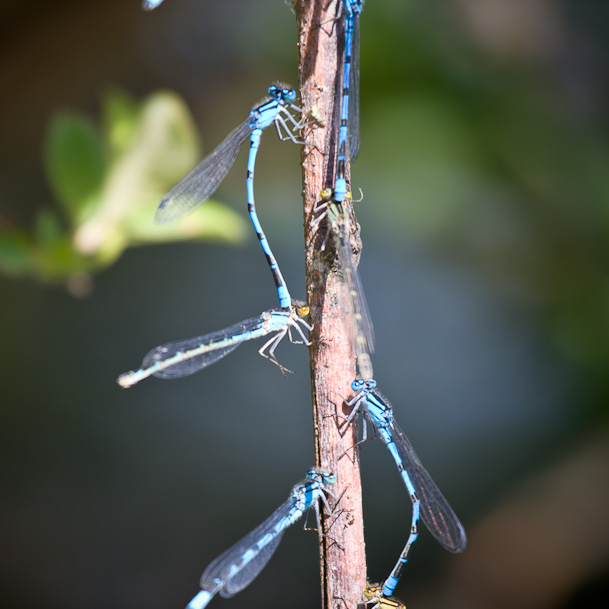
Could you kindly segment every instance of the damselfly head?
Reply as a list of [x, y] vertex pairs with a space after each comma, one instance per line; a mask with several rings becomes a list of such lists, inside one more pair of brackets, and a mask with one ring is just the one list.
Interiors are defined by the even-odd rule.
[[268, 87], [268, 93], [273, 99], [288, 102], [292, 102], [296, 100], [296, 90], [292, 88], [284, 83], [275, 83]]
[[302, 305], [297, 308], [298, 315], [303, 318], [308, 316], [310, 312], [310, 309], [308, 305]]
[[331, 473], [332, 474], [326, 474], [324, 477], [324, 483], [327, 484], [331, 484], [329, 485], [335, 484], [337, 479], [335, 474]]
[[381, 594], [382, 589], [380, 585], [376, 584], [369, 584], [365, 590], [364, 592], [364, 596], [368, 599], [374, 598], [380, 596]]
[[393, 597], [385, 597], [382, 593], [382, 586], [379, 584], [369, 584], [365, 590], [364, 595], [367, 600], [365, 604], [371, 604], [376, 603], [373, 607], [380, 609], [406, 609], [405, 605]]
[[300, 300], [292, 300], [292, 311], [297, 315], [302, 318], [307, 317], [310, 313], [310, 309], [308, 305], [304, 301]]
[[320, 198], [324, 201], [328, 201], [331, 199], [333, 191], [331, 187], [326, 187], [320, 191]]
[[366, 382], [362, 379], [356, 379], [351, 383], [351, 387], [353, 391], [359, 392], [363, 390], [365, 383]]
[[327, 485], [335, 484], [336, 480], [336, 475], [332, 473], [314, 469], [310, 469], [307, 473], [305, 477], [308, 480], [315, 480], [324, 484], [329, 484]]
[[376, 379], [366, 379], [368, 380], [360, 379], [355, 379], [351, 384], [352, 390], [357, 392], [366, 391], [370, 391], [376, 388], [377, 384]]

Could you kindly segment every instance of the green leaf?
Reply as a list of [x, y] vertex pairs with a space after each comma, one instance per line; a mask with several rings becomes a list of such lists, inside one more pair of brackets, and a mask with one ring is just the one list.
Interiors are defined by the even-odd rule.
[[155, 223], [152, 216], [147, 210], [138, 215], [133, 217], [129, 224], [124, 225], [124, 229], [132, 244], [161, 243], [197, 239], [211, 240], [234, 244], [242, 243], [246, 237], [248, 228], [246, 220], [232, 209], [209, 199], [204, 205], [178, 222], [163, 225]]
[[103, 152], [99, 137], [93, 125], [87, 119], [74, 115], [65, 114], [54, 117], [48, 130], [44, 150], [44, 159], [47, 176], [54, 194], [62, 206], [69, 219], [74, 220], [83, 214], [88, 205], [98, 193], [102, 183], [104, 172], [104, 164]]
[[122, 237], [126, 231], [123, 226], [132, 226], [136, 218], [146, 218], [145, 224], [151, 221], [156, 207], [163, 194], [184, 175], [200, 158], [198, 137], [188, 110], [182, 100], [174, 94], [163, 92], [150, 96], [142, 106], [134, 129], [121, 154], [114, 158], [107, 172], [94, 210], [76, 228], [74, 236], [75, 248], [85, 256], [96, 256], [97, 252], [106, 248], [106, 239], [111, 241], [113, 256], [118, 242], [123, 244], [124, 248], [130, 244]]
[[86, 257], [75, 251], [70, 237], [67, 235], [51, 243], [42, 243], [38, 245], [35, 251], [33, 270], [37, 277], [44, 281], [54, 283], [63, 282], [72, 274], [86, 272], [95, 262], [93, 259]]
[[140, 115], [140, 105], [136, 102], [126, 93], [117, 89], [111, 89], [105, 96], [102, 105], [102, 119], [104, 136], [108, 147], [111, 160], [123, 154], [131, 144], [135, 132], [137, 128]]
[[39, 244], [48, 245], [53, 244], [63, 238], [65, 230], [58, 216], [51, 209], [41, 208], [37, 212], [34, 230], [35, 238]]
[[23, 233], [17, 231], [0, 233], [0, 271], [8, 275], [25, 275], [31, 270], [33, 245], [30, 237]]
[[150, 96], [143, 105], [137, 140], [134, 143], [132, 151], [146, 160], [145, 176], [157, 189], [161, 196], [201, 160], [201, 145], [196, 128], [188, 108], [182, 99], [174, 93], [167, 91], [161, 91]]
[[[198, 239], [207, 239], [232, 243], [242, 242], [246, 232], [244, 219], [231, 209], [211, 201], [182, 221], [170, 226], [161, 226], [153, 223], [154, 212], [162, 196], [200, 160], [201, 153], [197, 133], [188, 109], [180, 97], [170, 92], [159, 92], [152, 95], [141, 105], [136, 122], [131, 124], [129, 139], [121, 144], [121, 153], [114, 158], [106, 175], [95, 213], [86, 219], [75, 231], [74, 241], [76, 249], [86, 255], [109, 261], [120, 255], [119, 248], [148, 243], [157, 243]], [[124, 112], [129, 114], [128, 101], [118, 94], [108, 103], [114, 107], [115, 117]]]

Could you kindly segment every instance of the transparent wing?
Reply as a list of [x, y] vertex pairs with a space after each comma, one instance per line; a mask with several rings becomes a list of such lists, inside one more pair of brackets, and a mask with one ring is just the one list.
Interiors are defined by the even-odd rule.
[[[225, 347], [203, 352], [200, 346], [189, 349], [181, 359], [182, 348], [189, 348], [180, 341], [157, 347], [149, 352], [143, 362], [142, 368], [149, 368], [159, 362], [168, 363], [166, 368], [161, 367], [151, 375], [158, 378], [167, 379], [183, 378], [199, 371], [215, 363], [236, 349], [246, 338]], [[179, 357], [179, 361], [172, 365], [167, 361]]]
[[273, 311], [269, 320], [268, 311], [258, 317], [248, 319], [218, 331], [194, 338], [176, 341], [158, 346], [146, 354], [139, 370], [122, 373], [117, 380], [118, 384], [125, 388], [131, 387], [149, 376], [154, 376], [167, 379], [184, 377], [194, 373], [216, 362], [227, 355], [243, 342], [266, 334], [281, 328], [284, 317]]
[[350, 96], [348, 120], [348, 135], [349, 157], [351, 162], [355, 161], [359, 153], [360, 144], [359, 121], [359, 83], [360, 79], [359, 68], [360, 41], [359, 26], [359, 16], [354, 16], [351, 62], [349, 81], [349, 86]]
[[358, 334], [363, 334], [366, 339], [368, 349], [370, 353], [374, 353], [375, 345], [375, 338], [373, 325], [368, 308], [363, 287], [360, 276], [355, 264], [348, 239], [344, 237], [340, 239], [339, 255], [341, 265], [346, 275], [351, 297], [350, 300], [354, 316], [361, 328], [358, 330]]
[[230, 598], [245, 588], [257, 577], [267, 564], [277, 548], [284, 534], [284, 529], [265, 546], [261, 549], [253, 560], [245, 564], [234, 576], [229, 579], [224, 587], [220, 590], [220, 595], [226, 598]]
[[[462, 525], [447, 501], [421, 462], [408, 438], [394, 421], [391, 425], [392, 436], [400, 456], [417, 494], [420, 504], [420, 515], [427, 528], [441, 545], [450, 552], [457, 553], [461, 552], [465, 549], [467, 542], [465, 531]], [[377, 391], [376, 393], [389, 405], [389, 401]]]
[[291, 496], [266, 520], [210, 563], [203, 573], [200, 583], [201, 588], [205, 590], [214, 586], [216, 582], [221, 581], [220, 595], [224, 597], [231, 597], [246, 587], [253, 581], [266, 565], [275, 551], [282, 537], [285, 530], [295, 520], [292, 516], [293, 508], [293, 500]]
[[[374, 352], [374, 329], [368, 309], [362, 284], [353, 257], [349, 236], [349, 222], [344, 212], [338, 209], [337, 205], [331, 204], [329, 216], [331, 221], [341, 269], [345, 274], [349, 290], [349, 300], [356, 341], [355, 349], [359, 359], [362, 354], [364, 357]], [[371, 379], [374, 375], [371, 370], [362, 377]]]
[[212, 195], [224, 179], [234, 163], [243, 142], [251, 133], [248, 119], [234, 129], [223, 141], [218, 147], [207, 156], [186, 176], [164, 196], [155, 214], [155, 221], [159, 223], [166, 223], [175, 221], [200, 205]]
[[202, 336], [171, 342], [154, 348], [145, 356], [141, 367], [142, 369], [155, 368], [153, 375], [162, 378], [178, 378], [190, 375], [216, 362], [226, 356], [244, 342], [261, 335], [264, 319], [263, 315], [255, 318], [251, 318], [217, 331]]

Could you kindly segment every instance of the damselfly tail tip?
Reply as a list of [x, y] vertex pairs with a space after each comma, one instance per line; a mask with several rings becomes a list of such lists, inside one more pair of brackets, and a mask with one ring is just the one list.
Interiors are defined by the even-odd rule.
[[164, 0], [143, 0], [141, 5], [143, 10], [147, 11], [151, 11], [158, 7], [163, 1]]
[[124, 373], [119, 376], [116, 381], [118, 385], [125, 389], [131, 387], [137, 383], [135, 379], [133, 370], [128, 372]]
[[190, 601], [186, 608], [187, 609], [202, 609], [207, 606], [212, 596], [208, 591], [202, 590]]

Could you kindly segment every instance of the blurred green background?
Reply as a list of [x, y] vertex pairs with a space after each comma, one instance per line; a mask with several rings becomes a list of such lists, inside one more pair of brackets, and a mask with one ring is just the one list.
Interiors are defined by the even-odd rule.
[[[313, 461], [307, 350], [283, 344], [280, 361], [297, 372], [285, 379], [248, 344], [206, 371], [181, 381], [149, 380], [126, 392], [114, 383], [119, 373], [137, 366], [147, 350], [160, 343], [221, 328], [276, 305], [275, 290], [253, 232], [246, 225], [244, 153], [216, 195], [222, 220], [196, 222], [193, 241], [139, 231], [170, 175], [160, 176], [180, 154], [186, 166], [210, 150], [244, 117], [274, 79], [297, 84], [295, 20], [284, 0], [168, 0], [153, 13], [141, 12], [138, 1], [4, 1], [0, 6], [0, 56], [2, 139], [0, 170], [0, 335], [2, 490], [0, 529], [2, 605], [67, 609], [182, 607], [196, 592], [199, 575], [210, 560], [271, 514]], [[364, 241], [361, 272], [377, 334], [376, 376], [422, 459], [467, 527], [470, 543], [464, 556], [447, 555], [424, 530], [397, 593], [410, 608], [571, 608], [588, 606], [607, 590], [609, 578], [609, 285], [608, 4], [600, 0], [458, 0], [430, 1], [376, 0], [366, 3], [361, 20], [362, 151], [353, 169], [353, 185], [365, 193], [357, 208]], [[257, 163], [256, 194], [261, 219], [294, 296], [304, 297], [299, 149], [267, 133]], [[369, 577], [374, 581], [386, 577], [407, 538], [411, 505], [390, 457], [380, 442], [369, 442], [361, 450]], [[235, 599], [212, 601], [225, 607], [319, 606], [316, 536], [296, 525], [261, 576]], [[67, 131], [84, 145], [82, 179], [64, 189], [48, 179], [50, 157], [58, 174], [68, 165], [58, 162]], [[92, 218], [103, 220], [99, 250], [74, 256], [76, 230]], [[138, 126], [159, 145], [136, 146], [137, 139], [113, 140], [114, 129], [126, 115], [131, 136]], [[147, 110], [162, 101], [171, 121], [143, 123]], [[179, 133], [175, 155], [153, 137]], [[106, 188], [117, 173], [129, 182], [109, 197]], [[128, 147], [137, 168], [124, 165]]]

